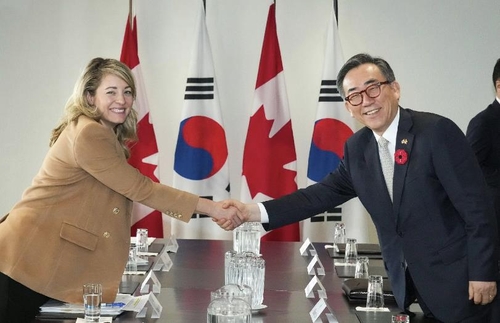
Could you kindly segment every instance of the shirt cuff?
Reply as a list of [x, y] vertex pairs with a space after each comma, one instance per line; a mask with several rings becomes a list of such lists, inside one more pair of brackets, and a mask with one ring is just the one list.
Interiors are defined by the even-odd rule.
[[267, 211], [262, 203], [257, 203], [258, 206], [260, 211], [261, 223], [269, 223], [269, 217]]

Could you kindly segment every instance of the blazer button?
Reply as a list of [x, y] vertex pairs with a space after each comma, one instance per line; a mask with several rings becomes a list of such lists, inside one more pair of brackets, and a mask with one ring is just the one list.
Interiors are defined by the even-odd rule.
[[116, 215], [120, 213], [120, 209], [116, 207], [113, 209], [113, 213]]
[[106, 231], [106, 232], [103, 233], [103, 237], [106, 238], [108, 238], [112, 235], [110, 233]]

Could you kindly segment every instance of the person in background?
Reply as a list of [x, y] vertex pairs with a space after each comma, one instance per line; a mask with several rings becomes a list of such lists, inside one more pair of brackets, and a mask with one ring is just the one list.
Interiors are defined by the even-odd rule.
[[52, 132], [49, 150], [37, 175], [20, 200], [0, 222], [0, 322], [31, 322], [42, 304], [51, 299], [74, 303], [82, 303], [82, 285], [91, 282], [103, 284], [103, 302], [114, 302], [128, 257], [132, 204], [136, 201], [185, 222], [189, 221], [193, 213], [207, 214], [215, 219], [230, 218], [234, 210], [221, 209], [221, 204], [153, 181], [128, 164], [127, 159], [129, 155], [128, 145], [137, 138], [136, 131], [137, 117], [133, 105], [137, 93], [132, 73], [126, 65], [114, 59], [93, 58], [85, 69], [65, 107], [65, 115], [61, 122]]
[[[474, 154], [463, 133], [451, 120], [435, 114], [416, 111], [399, 106], [400, 87], [389, 64], [385, 60], [365, 54], [358, 54], [349, 59], [338, 73], [339, 91], [350, 114], [365, 126], [349, 138], [344, 147], [344, 157], [337, 169], [328, 175], [320, 182], [280, 198], [256, 204], [245, 204], [235, 200], [226, 200], [224, 207], [235, 206], [240, 210], [241, 221], [261, 222], [269, 230], [302, 220], [341, 204], [357, 196], [370, 214], [376, 228], [385, 265], [398, 306], [409, 314], [409, 306], [417, 299], [426, 317], [442, 322], [491, 322], [492, 302], [497, 295], [498, 263], [498, 247], [493, 205], [488, 197], [486, 184]], [[217, 223], [224, 228], [232, 223], [221, 220]]]
[[500, 233], [500, 138], [500, 59], [498, 59], [493, 70], [492, 78], [496, 96], [495, 100], [485, 109], [472, 118], [467, 128], [466, 136], [475, 154], [483, 173], [485, 179], [487, 183], [494, 202], [498, 228]]

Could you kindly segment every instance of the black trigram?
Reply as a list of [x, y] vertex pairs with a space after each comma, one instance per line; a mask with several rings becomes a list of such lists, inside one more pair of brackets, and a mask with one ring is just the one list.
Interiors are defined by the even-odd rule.
[[342, 214], [342, 208], [338, 207], [331, 210], [329, 210], [324, 213], [319, 214], [314, 216], [310, 218], [310, 222], [312, 223], [319, 222], [338, 222], [342, 221], [342, 217], [341, 212]]
[[322, 80], [321, 85], [319, 98], [319, 102], [343, 102], [343, 100], [340, 95], [338, 89], [336, 80]]
[[214, 77], [208, 77], [206, 78], [188, 78], [185, 93], [184, 100], [209, 100], [214, 99]]

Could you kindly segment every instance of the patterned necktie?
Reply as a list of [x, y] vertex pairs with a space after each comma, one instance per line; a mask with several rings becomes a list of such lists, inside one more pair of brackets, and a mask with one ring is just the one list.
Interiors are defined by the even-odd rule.
[[388, 146], [388, 140], [381, 136], [378, 141], [379, 149], [379, 156], [385, 181], [388, 189], [391, 200], [393, 200], [393, 183], [394, 165], [394, 161], [389, 151]]

